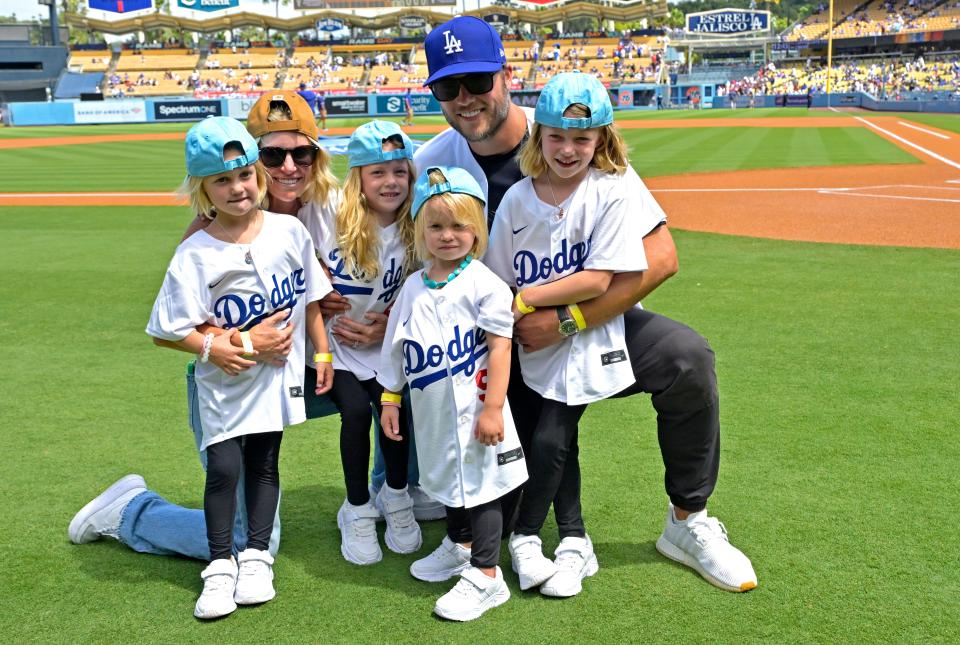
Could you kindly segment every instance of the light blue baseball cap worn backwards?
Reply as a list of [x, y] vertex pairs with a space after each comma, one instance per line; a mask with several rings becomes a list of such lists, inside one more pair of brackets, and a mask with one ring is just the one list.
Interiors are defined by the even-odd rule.
[[[611, 124], [613, 120], [613, 110], [608, 91], [594, 75], [575, 72], [555, 74], [544, 87], [536, 103], [534, 120], [539, 124], [563, 129], [576, 128], [589, 129]], [[589, 108], [590, 116], [585, 118], [565, 118], [563, 114], [572, 104], [582, 104]]]
[[[191, 127], [186, 136], [185, 151], [187, 174], [196, 177], [204, 177], [221, 173], [255, 163], [259, 157], [258, 145], [242, 123], [232, 118], [210, 116]], [[243, 149], [243, 154], [229, 161], [224, 161], [224, 147], [231, 142], [237, 143]]]
[[506, 57], [502, 42], [498, 33], [488, 22], [472, 16], [458, 16], [436, 27], [426, 36], [424, 44], [427, 58], [429, 76], [424, 84], [426, 86], [441, 78], [453, 75], [483, 72], [498, 72], [506, 63]]
[[[429, 166], [418, 177], [414, 187], [414, 195], [410, 218], [415, 220], [426, 201], [434, 196], [446, 193], [460, 193], [470, 195], [476, 198], [486, 205], [486, 198], [481, 188], [474, 177], [467, 171], [459, 167], [439, 166]], [[444, 183], [430, 185], [429, 173], [434, 170], [440, 170], [446, 179]]]
[[[388, 121], [374, 120], [362, 125], [356, 129], [350, 138], [347, 146], [348, 164], [350, 168], [380, 163], [397, 159], [413, 159], [413, 143], [397, 124]], [[384, 141], [390, 137], [399, 137], [404, 148], [387, 151], [383, 150]]]

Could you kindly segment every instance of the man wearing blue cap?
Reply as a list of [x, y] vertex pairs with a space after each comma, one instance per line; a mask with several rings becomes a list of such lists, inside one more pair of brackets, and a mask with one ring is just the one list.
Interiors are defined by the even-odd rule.
[[[634, 306], [678, 270], [676, 251], [664, 213], [631, 167], [622, 179], [631, 183], [631, 194], [636, 196], [637, 215], [644, 223], [643, 249], [650, 267], [645, 272], [616, 274], [604, 296], [579, 304], [587, 327], [599, 325], [618, 315], [624, 315], [626, 336], [636, 383], [614, 397], [628, 396], [641, 392], [651, 393], [658, 420], [658, 437], [665, 468], [665, 484], [671, 503], [662, 540], [669, 539], [680, 550], [673, 556], [711, 580], [721, 577], [726, 566], [723, 556], [727, 533], [715, 518], [707, 518], [706, 503], [715, 486], [719, 467], [719, 409], [713, 352], [704, 338], [683, 324]], [[522, 178], [515, 158], [533, 120], [533, 111], [511, 103], [509, 89], [512, 77], [498, 33], [487, 23], [475, 17], [459, 16], [433, 29], [425, 39], [429, 76], [426, 83], [437, 100], [450, 127], [415, 152], [417, 171], [436, 165], [460, 166], [471, 173], [487, 195], [488, 225], [492, 223], [505, 191]], [[554, 309], [548, 307], [523, 316], [513, 332], [525, 351], [532, 352], [562, 341], [569, 332]], [[529, 446], [529, 432], [536, 426], [536, 394], [522, 383], [518, 361], [514, 360], [508, 394], [517, 428], [525, 447]], [[453, 569], [459, 552], [452, 550], [425, 558], [441, 568]], [[504, 508], [504, 517], [510, 517], [512, 509]]]

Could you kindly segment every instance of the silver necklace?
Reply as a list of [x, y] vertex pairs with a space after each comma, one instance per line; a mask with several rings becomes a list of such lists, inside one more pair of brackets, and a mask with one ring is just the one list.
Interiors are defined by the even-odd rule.
[[547, 171], [546, 176], [551, 195], [553, 199], [554, 205], [558, 210], [557, 217], [558, 220], [562, 219], [565, 215], [564, 209], [562, 208], [555, 195], [554, 189], [549, 175], [549, 171]]
[[[233, 239], [229, 232], [222, 225], [217, 218], [213, 220], [233, 244], [240, 246], [239, 238]], [[253, 264], [253, 261], [250, 249], [248, 248], [245, 253], [244, 259], [246, 264]]]

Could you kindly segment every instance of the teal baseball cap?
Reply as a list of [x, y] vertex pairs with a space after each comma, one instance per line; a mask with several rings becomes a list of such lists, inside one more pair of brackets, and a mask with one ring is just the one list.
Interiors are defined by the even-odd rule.
[[[186, 136], [185, 151], [187, 174], [196, 177], [206, 177], [253, 164], [259, 159], [259, 152], [257, 144], [242, 123], [232, 118], [210, 116], [200, 121], [189, 130]], [[243, 150], [243, 154], [229, 161], [224, 161], [224, 147], [230, 143], [235, 143]]]
[[[413, 143], [396, 123], [379, 120], [373, 120], [358, 127], [351, 136], [347, 146], [348, 164], [350, 168], [375, 164], [398, 159], [413, 159]], [[383, 144], [389, 137], [399, 137], [402, 142], [403, 148], [387, 151], [383, 151]]]
[[[434, 196], [446, 193], [460, 193], [469, 195], [476, 198], [486, 205], [486, 198], [480, 186], [474, 177], [467, 171], [459, 167], [441, 166], [429, 166], [418, 177], [414, 187], [414, 196], [411, 211], [411, 219], [415, 220], [425, 202]], [[429, 173], [434, 170], [439, 170], [447, 180], [442, 184], [430, 184]]]
[[[536, 103], [534, 120], [539, 124], [563, 129], [576, 128], [589, 129], [611, 124], [613, 120], [613, 110], [608, 91], [594, 75], [577, 72], [555, 74], [544, 87]], [[572, 104], [583, 104], [590, 110], [590, 116], [585, 118], [565, 118], [563, 114]]]

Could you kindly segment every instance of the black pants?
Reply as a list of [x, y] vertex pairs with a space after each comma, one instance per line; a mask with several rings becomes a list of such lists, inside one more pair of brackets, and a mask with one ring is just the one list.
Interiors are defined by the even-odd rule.
[[279, 480], [278, 463], [282, 432], [265, 432], [236, 437], [207, 446], [207, 468], [204, 498], [204, 512], [211, 560], [230, 558], [232, 553], [232, 533], [236, 507], [236, 489], [242, 469], [245, 475], [244, 483], [248, 526], [248, 548], [264, 550], [268, 548], [279, 498]]
[[478, 568], [492, 568], [498, 565], [500, 558], [500, 543], [503, 526], [503, 516], [501, 506], [502, 497], [469, 509], [461, 507], [446, 507], [447, 536], [454, 542], [462, 544], [471, 541], [471, 565]]
[[[370, 432], [374, 407], [379, 416], [382, 410], [380, 399], [383, 389], [376, 379], [361, 381], [351, 372], [344, 370], [336, 370], [330, 395], [340, 412], [341, 419], [340, 450], [348, 501], [355, 506], [369, 502], [368, 474], [371, 446]], [[400, 411], [400, 430], [403, 440], [398, 442], [383, 437], [380, 443], [385, 463], [387, 485], [395, 489], [403, 489], [407, 484], [407, 475], [409, 444], [407, 437], [407, 415]]]
[[[716, 485], [719, 468], [720, 441], [719, 404], [714, 355], [707, 341], [692, 329], [678, 322], [650, 311], [632, 309], [624, 314], [626, 340], [636, 383], [610, 398], [619, 398], [643, 392], [652, 394], [652, 403], [657, 413], [658, 439], [665, 470], [665, 488], [671, 502], [677, 507], [693, 512], [703, 510]], [[518, 360], [519, 350], [515, 347], [508, 396], [516, 427], [530, 467], [532, 440], [540, 415], [539, 396], [523, 383]], [[504, 500], [505, 535], [512, 530], [519, 507], [519, 495], [514, 493]]]

